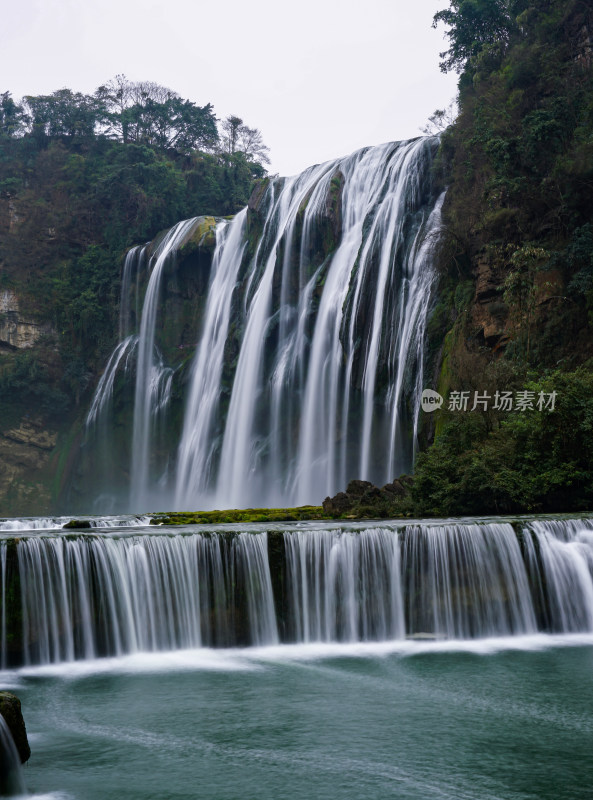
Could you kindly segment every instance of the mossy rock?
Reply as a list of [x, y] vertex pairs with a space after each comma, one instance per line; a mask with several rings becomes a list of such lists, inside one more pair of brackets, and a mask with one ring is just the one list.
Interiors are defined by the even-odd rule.
[[198, 218], [190, 234], [179, 249], [180, 256], [184, 257], [194, 252], [198, 249], [214, 249], [216, 242], [216, 218], [213, 216], [204, 216]]
[[30, 758], [31, 752], [27, 736], [25, 723], [23, 718], [20, 699], [10, 692], [4, 691], [0, 693], [0, 713], [4, 719], [12, 735], [21, 763], [25, 763]]

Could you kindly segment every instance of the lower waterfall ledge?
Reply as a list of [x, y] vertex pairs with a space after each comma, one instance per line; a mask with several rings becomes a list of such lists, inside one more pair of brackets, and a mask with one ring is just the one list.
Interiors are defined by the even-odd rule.
[[271, 508], [237, 509], [188, 512], [166, 512], [154, 514], [149, 514], [151, 525], [158, 525], [177, 526], [193, 524], [210, 524], [247, 523], [288, 522], [331, 519], [320, 506], [302, 506], [297, 508], [279, 509]]
[[238, 511], [243, 520], [217, 525], [192, 525], [190, 514], [176, 514], [179, 528], [165, 523], [166, 514], [124, 519], [95, 518], [105, 526], [73, 530], [33, 528], [0, 538], [0, 667], [9, 668], [200, 648], [236, 648], [299, 644], [347, 644], [417, 640], [471, 640], [544, 634], [593, 634], [593, 519], [548, 517], [370, 521], [311, 520], [316, 507], [304, 507], [304, 521], [244, 522], [256, 509]]

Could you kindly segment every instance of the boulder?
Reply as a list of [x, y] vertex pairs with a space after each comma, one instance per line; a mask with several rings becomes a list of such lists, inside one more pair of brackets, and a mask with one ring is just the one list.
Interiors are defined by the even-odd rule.
[[360, 502], [369, 505], [373, 505], [377, 503], [382, 497], [381, 490], [377, 487], [371, 484], [365, 491], [360, 500]]
[[347, 495], [353, 495], [357, 497], [362, 497], [366, 493], [376, 487], [371, 482], [363, 480], [351, 480], [348, 485], [346, 491]]
[[31, 754], [30, 747], [28, 742], [25, 724], [22, 714], [21, 707], [21, 703], [18, 697], [11, 693], [3, 690], [0, 694], [0, 713], [3, 717], [12, 735], [21, 763], [25, 763], [29, 758]]
[[326, 497], [322, 504], [324, 512], [329, 515], [335, 515], [344, 513], [346, 511], [351, 509], [354, 504], [351, 498], [345, 492], [340, 492], [332, 498]]
[[64, 529], [90, 529], [92, 526], [90, 520], [78, 520], [74, 519], [66, 523], [61, 527]]
[[404, 497], [408, 492], [407, 488], [403, 484], [399, 479], [394, 479], [393, 483], [388, 483], [383, 487], [383, 491], [389, 494], [394, 498]]

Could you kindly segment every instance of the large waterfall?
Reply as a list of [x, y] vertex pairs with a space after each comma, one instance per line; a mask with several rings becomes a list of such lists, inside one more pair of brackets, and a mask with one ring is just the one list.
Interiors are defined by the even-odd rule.
[[[442, 200], [432, 189], [431, 166], [438, 140], [429, 138], [372, 147], [312, 168], [293, 178], [268, 180], [256, 190], [247, 210], [209, 227], [202, 217], [180, 223], [153, 244], [131, 250], [123, 271], [119, 342], [107, 364], [88, 413], [85, 451], [90, 477], [75, 499], [81, 507], [95, 500], [97, 511], [147, 510], [158, 506], [183, 509], [317, 503], [356, 476], [382, 485], [412, 466], [417, 434], [426, 327], [434, 278], [432, 255], [439, 228]], [[196, 249], [202, 258], [187, 266]]]
[[542, 520], [397, 524], [374, 527], [311, 523], [305, 526], [288, 524], [266, 531], [249, 526], [241, 530], [110, 529], [88, 533], [21, 531], [18, 538], [0, 538], [1, 668], [15, 664], [43, 664], [116, 655], [196, 648], [326, 642], [395, 642], [407, 639], [468, 639], [533, 635], [541, 632], [562, 634], [593, 633], [593, 520]]

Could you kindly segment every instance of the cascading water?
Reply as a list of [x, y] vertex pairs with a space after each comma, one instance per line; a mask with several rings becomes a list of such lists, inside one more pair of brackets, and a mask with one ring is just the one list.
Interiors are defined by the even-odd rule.
[[133, 335], [129, 335], [119, 342], [109, 359], [104, 372], [97, 386], [85, 423], [86, 427], [101, 426], [105, 428], [109, 422], [108, 413], [109, 405], [112, 400], [115, 378], [123, 362], [126, 373], [130, 369], [130, 359], [138, 342], [138, 338]]
[[578, 632], [584, 630], [593, 630], [593, 524], [589, 521], [540, 521], [530, 522], [529, 529], [533, 535], [524, 537], [529, 568], [537, 577], [536, 583], [540, 602], [545, 610], [548, 626], [551, 630], [565, 632]]
[[[438, 141], [430, 138], [373, 147], [309, 169], [297, 177], [271, 180], [257, 190], [248, 207], [229, 222], [219, 220], [208, 280], [194, 304], [204, 308], [195, 315], [195, 353], [190, 371], [184, 350], [168, 361], [159, 350], [164, 280], [181, 282], [181, 276], [165, 277], [164, 265], [185, 243], [197, 220], [180, 223], [165, 235], [147, 268], [149, 246], [132, 250], [124, 265], [119, 343], [98, 386], [88, 417], [87, 427], [110, 415], [115, 426], [112, 398], [116, 378], [132, 358], [136, 361], [130, 477], [113, 460], [111, 481], [130, 480], [129, 498], [120, 505], [136, 511], [162, 502], [172, 509], [312, 503], [340, 489], [354, 476], [382, 484], [412, 466], [423, 377], [424, 335], [432, 298], [432, 255], [439, 229], [442, 199], [433, 193], [430, 168]], [[154, 429], [158, 418], [167, 434], [156, 459]], [[149, 277], [140, 315], [137, 289], [143, 275]], [[171, 393], [180, 399], [175, 415], [184, 419], [178, 426], [169, 410]], [[96, 483], [91, 491], [107, 495]]]
[[294, 640], [300, 642], [333, 641], [385, 640], [403, 638], [405, 633], [401, 579], [399, 538], [389, 530], [371, 529], [357, 533], [337, 533], [333, 531], [300, 531], [285, 534], [287, 570], [290, 586], [288, 591], [289, 615]]
[[121, 342], [129, 337], [134, 327], [133, 321], [140, 318], [140, 293], [141, 275], [146, 265], [147, 259], [146, 255], [147, 245], [130, 248], [125, 258], [122, 276], [120, 311], [120, 320], [119, 337]]
[[132, 446], [131, 481], [131, 502], [134, 507], [138, 508], [147, 503], [150, 496], [149, 479], [150, 473], [149, 462], [153, 431], [159, 414], [167, 407], [170, 397], [172, 370], [165, 365], [161, 356], [155, 348], [155, 333], [163, 272], [167, 261], [198, 221], [194, 218], [180, 222], [166, 234], [153, 256], [154, 261], [145, 295], [139, 332]]
[[403, 544], [403, 570], [406, 596], [416, 600], [408, 605], [406, 616], [407, 630], [416, 633], [428, 632], [449, 638], [466, 638], [534, 633], [538, 628], [526, 572], [516, 534], [511, 524], [490, 523], [482, 526], [468, 525], [426, 526], [421, 535], [419, 526], [411, 526], [406, 531]]
[[149, 536], [118, 539], [92, 536], [71, 541], [64, 538], [29, 538], [20, 542], [17, 550], [22, 600], [25, 663], [45, 663], [95, 657], [106, 654], [120, 655], [138, 652], [169, 650], [207, 645], [272, 644], [277, 638], [266, 549], [266, 537], [265, 533], [257, 535], [240, 534], [229, 543], [224, 537], [190, 536]]
[[[421, 377], [423, 333], [433, 275], [427, 244], [438, 228], [440, 203], [429, 212], [427, 171], [435, 142], [421, 141], [371, 148], [309, 170], [282, 183], [271, 183], [262, 202], [265, 207], [263, 230], [251, 265], [243, 315], [244, 329], [224, 431], [214, 502], [219, 505], [311, 503], [325, 492], [334, 492], [355, 474], [383, 483], [410, 464], [410, 452], [403, 446], [401, 427], [391, 421], [402, 409], [401, 379], [396, 389], [398, 366]], [[316, 238], [336, 196], [340, 200], [339, 232], [333, 252], [316, 256]], [[185, 470], [180, 463], [178, 505], [196, 505], [202, 472]], [[185, 437], [201, 421], [191, 416], [186, 418]], [[371, 448], [376, 460], [371, 464]]]
[[26, 790], [23, 773], [17, 750], [10, 730], [2, 714], [0, 714], [0, 797], [16, 797], [26, 795]]
[[242, 259], [247, 211], [242, 210], [231, 225], [220, 225], [216, 231], [217, 243], [212, 268], [212, 278], [203, 330], [194, 361], [192, 380], [188, 400], [183, 433], [179, 449], [175, 504], [179, 507], [191, 496], [204, 496], [210, 484], [213, 459], [215, 455], [215, 439], [213, 429], [220, 402], [221, 389], [220, 385], [224, 359], [224, 350], [228, 335], [231, 301]]
[[0, 539], [2, 665], [46, 663], [198, 647], [227, 647], [284, 643], [395, 641], [408, 637], [426, 639], [473, 639], [552, 633], [593, 633], [593, 523], [588, 520], [387, 525], [380, 527], [290, 526], [266, 532], [238, 531], [112, 533], [22, 535], [17, 539]]

